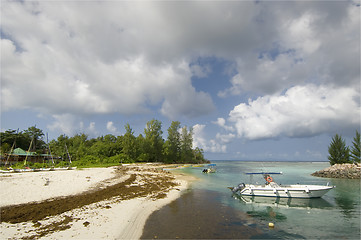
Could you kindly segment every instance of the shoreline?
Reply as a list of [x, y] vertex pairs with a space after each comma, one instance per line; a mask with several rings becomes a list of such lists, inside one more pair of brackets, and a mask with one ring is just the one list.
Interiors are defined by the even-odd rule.
[[[12, 238], [23, 239], [31, 237], [39, 238], [44, 237], [48, 239], [66, 239], [70, 238], [85, 239], [97, 239], [101, 238], [110, 239], [136, 239], [141, 237], [146, 220], [155, 211], [177, 199], [196, 177], [179, 173], [170, 173], [161, 169], [170, 165], [158, 164], [132, 164], [120, 167], [85, 169], [54, 172], [30, 173], [19, 173], [0, 175], [2, 192], [0, 202], [2, 217], [0, 238]], [[59, 212], [46, 212], [38, 219], [32, 216], [25, 220], [22, 215], [26, 215], [26, 211], [36, 206], [43, 211], [45, 204], [49, 204], [53, 211], [56, 205], [60, 205]], [[83, 205], [76, 207], [71, 202], [78, 197], [80, 201], [85, 201]], [[10, 202], [14, 206], [15, 210], [8, 206]], [[20, 220], [15, 220], [17, 215], [21, 215]], [[12, 213], [15, 217], [11, 220]], [[105, 195], [105, 200], [101, 198]]]

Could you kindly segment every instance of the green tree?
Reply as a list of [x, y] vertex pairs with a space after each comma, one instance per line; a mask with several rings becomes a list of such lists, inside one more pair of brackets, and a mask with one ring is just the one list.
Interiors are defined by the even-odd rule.
[[[61, 135], [55, 140], [51, 140], [49, 144], [52, 156], [61, 157], [63, 161], [56, 163], [64, 166], [68, 165], [68, 159], [67, 148], [74, 166], [85, 166], [89, 167], [94, 166], [117, 164], [121, 162], [161, 162], [174, 163], [172, 162], [185, 163], [204, 162], [203, 150], [198, 148], [192, 149], [193, 136], [192, 128], [187, 129], [187, 127], [182, 128], [180, 133], [180, 122], [176, 121], [172, 122], [168, 130], [168, 140], [164, 142], [161, 122], [154, 119], [148, 122], [144, 131], [144, 137], [141, 133], [138, 137], [134, 137], [134, 133], [129, 124], [125, 125], [126, 133], [122, 136], [114, 136], [110, 134], [96, 138], [88, 139], [87, 134], [78, 134], [72, 137]], [[9, 152], [12, 147], [20, 147], [26, 151], [29, 147], [33, 138], [32, 151], [45, 152], [49, 149], [43, 140], [44, 135], [42, 131], [34, 126], [22, 132], [11, 130], [0, 132], [1, 150], [2, 154]], [[53, 159], [57, 161], [58, 157]]]
[[106, 145], [105, 150], [105, 156], [107, 157], [111, 157], [121, 153], [122, 147], [119, 143], [118, 141], [117, 143], [117, 139], [114, 135], [110, 134], [109, 134], [104, 136], [103, 143]]
[[89, 148], [89, 149], [86, 154], [82, 155], [79, 155], [80, 158], [83, 158], [84, 155], [88, 155], [95, 156], [100, 159], [111, 156], [108, 153], [108, 149], [109, 145], [103, 141], [99, 139]]
[[138, 149], [137, 157], [136, 161], [139, 162], [144, 162], [148, 161], [149, 157], [149, 155], [150, 154], [146, 153], [146, 143], [145, 139], [142, 134], [138, 134], [140, 135], [136, 138], [136, 142]]
[[47, 148], [46, 145], [46, 144], [43, 139], [44, 135], [43, 131], [35, 126], [31, 126], [33, 127], [29, 127], [26, 131], [25, 129], [24, 134], [28, 136], [33, 142], [30, 151], [34, 151], [41, 152]]
[[192, 148], [193, 144], [193, 129], [191, 128], [189, 128], [189, 132], [186, 126], [184, 126], [181, 131], [181, 162], [183, 163], [192, 162], [193, 158], [193, 152]]
[[208, 161], [206, 159], [205, 161], [203, 149], [201, 149], [197, 147], [193, 150], [194, 160], [194, 162], [197, 163], [203, 163]]
[[360, 163], [361, 153], [360, 154], [361, 143], [360, 138], [360, 134], [356, 129], [356, 135], [353, 139], [353, 143], [352, 141], [353, 146], [351, 148], [351, 160], [356, 163], [356, 162]]
[[171, 162], [175, 162], [180, 159], [181, 145], [180, 137], [181, 138], [179, 131], [180, 127], [180, 122], [178, 121], [172, 121], [171, 125], [168, 129], [168, 136], [167, 140], [164, 145], [164, 153], [166, 162], [171, 163]]
[[12, 145], [9, 144], [5, 142], [6, 143], [2, 143], [0, 149], [1, 154], [4, 155], [2, 154], [7, 154], [11, 151]]
[[107, 158], [112, 157], [120, 153], [121, 151], [121, 146], [114, 135], [108, 134], [109, 135], [102, 136], [97, 138], [96, 141], [87, 141], [87, 145], [89, 146], [89, 150], [86, 154], [91, 155], [98, 157], [101, 161], [105, 161]]
[[69, 137], [69, 142], [68, 149], [71, 156], [74, 161], [79, 160], [83, 157], [91, 154], [90, 153], [89, 149], [92, 147], [91, 141], [88, 141], [88, 137], [86, 134], [82, 133], [83, 134], [78, 134], [70, 138]]
[[16, 130], [10, 130], [10, 129], [8, 130], [0, 133], [0, 138], [1, 142], [0, 146], [2, 155], [3, 154], [8, 153], [11, 151], [11, 148], [15, 148], [16, 141], [17, 135], [18, 135]]
[[126, 133], [124, 134], [122, 144], [123, 148], [122, 151], [126, 157], [133, 160], [134, 162], [137, 158], [137, 149], [136, 138], [134, 135], [134, 133], [129, 124], [127, 123], [125, 126]]
[[349, 149], [346, 145], [346, 143], [344, 139], [342, 139], [342, 137], [337, 134], [332, 138], [332, 140], [330, 145], [328, 148], [329, 155], [328, 158], [330, 162], [331, 165], [337, 164], [348, 163], [350, 162], [349, 155]]
[[163, 148], [163, 143], [164, 141], [162, 137], [163, 131], [162, 133], [161, 126], [162, 125], [161, 121], [153, 119], [153, 120], [147, 122], [146, 127], [144, 130], [145, 138], [144, 148], [144, 152], [149, 157], [148, 161], [153, 162], [162, 162], [163, 160], [162, 152]]
[[69, 148], [69, 137], [63, 134], [58, 137], [57, 140], [52, 140], [49, 142], [49, 146], [51, 151], [51, 155], [60, 157], [64, 160], [69, 161], [66, 149], [66, 144]]
[[10, 129], [6, 131], [1, 133], [0, 137], [1, 141], [1, 151], [4, 153], [9, 153], [12, 147], [13, 148], [21, 148], [27, 151], [30, 145], [31, 139], [29, 135], [17, 130], [12, 130]]

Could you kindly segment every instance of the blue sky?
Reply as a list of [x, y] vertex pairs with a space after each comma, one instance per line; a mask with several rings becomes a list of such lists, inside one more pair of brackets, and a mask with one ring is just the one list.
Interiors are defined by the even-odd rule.
[[72, 136], [78, 133], [85, 133], [92, 137], [110, 134], [124, 134], [124, 124], [129, 123], [137, 135], [143, 132], [146, 122], [154, 118], [163, 122], [164, 139], [171, 121], [177, 120], [194, 130], [194, 145], [204, 149], [206, 157], [211, 160], [222, 159], [303, 161], [327, 161], [327, 148], [333, 135], [339, 132], [350, 145], [356, 130], [360, 128], [360, 1], [131, 1], [1, 1], [1, 130], [18, 129], [23, 130], [35, 125], [54, 138], [62, 134]]

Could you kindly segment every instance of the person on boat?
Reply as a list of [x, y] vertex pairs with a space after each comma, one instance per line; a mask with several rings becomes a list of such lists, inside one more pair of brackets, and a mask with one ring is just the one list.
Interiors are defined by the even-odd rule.
[[271, 183], [272, 181], [273, 183], [273, 181], [272, 177], [268, 174], [266, 174], [265, 173], [264, 178], [266, 181], [265, 185], [266, 184], [267, 185]]

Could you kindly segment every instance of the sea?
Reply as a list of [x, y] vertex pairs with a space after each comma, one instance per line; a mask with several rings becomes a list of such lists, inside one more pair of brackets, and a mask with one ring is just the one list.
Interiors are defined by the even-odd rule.
[[[216, 173], [202, 173], [203, 168], [195, 167], [189, 167], [173, 171], [196, 176], [199, 180], [192, 183], [191, 187], [176, 200], [155, 212], [148, 218], [141, 238], [146, 239], [292, 239], [360, 239], [360, 179], [340, 179], [322, 178], [311, 176], [313, 172], [329, 167], [329, 162], [259, 162], [237, 161], [213, 161], [217, 169]], [[242, 183], [265, 183], [261, 175], [246, 175], [250, 172], [282, 172], [282, 174], [272, 175], [274, 181], [280, 184], [299, 184], [332, 185], [336, 187], [327, 193], [322, 198], [308, 199], [254, 197], [241, 197], [233, 194], [228, 187], [232, 187]], [[270, 222], [275, 227], [269, 227]]]

